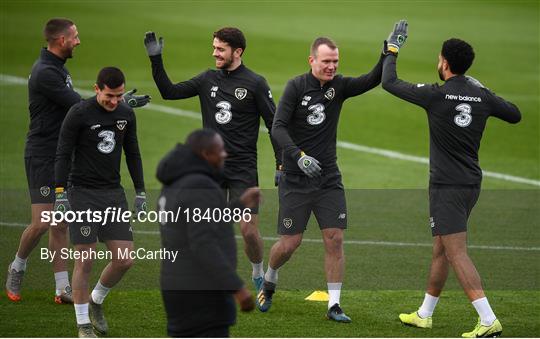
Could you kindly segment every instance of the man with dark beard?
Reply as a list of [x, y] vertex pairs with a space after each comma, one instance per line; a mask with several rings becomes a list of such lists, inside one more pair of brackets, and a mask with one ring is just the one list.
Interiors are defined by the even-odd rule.
[[[230, 156], [225, 160], [224, 175], [221, 184], [222, 188], [227, 191], [229, 201], [236, 199], [249, 187], [258, 186], [257, 159], [257, 143], [261, 116], [270, 134], [275, 110], [271, 92], [265, 79], [247, 68], [242, 62], [242, 56], [246, 48], [246, 41], [242, 32], [237, 28], [225, 27], [213, 33], [213, 55], [217, 70], [208, 70], [187, 81], [173, 84], [165, 71], [162, 60], [163, 38], [157, 40], [154, 32], [146, 33], [144, 43], [152, 65], [153, 78], [163, 98], [167, 100], [182, 99], [199, 96], [202, 114], [203, 127], [212, 129], [218, 132], [224, 140], [225, 149]], [[240, 228], [245, 244], [245, 252], [252, 265], [252, 278], [257, 291], [263, 282], [263, 243], [258, 228], [258, 205], [250, 210], [252, 211], [251, 222], [241, 221]], [[276, 161], [276, 183], [279, 175], [280, 158], [277, 145], [272, 140]]]
[[472, 331], [463, 333], [462, 337], [496, 337], [502, 333], [502, 326], [493, 311], [485, 295], [479, 275], [474, 264], [467, 253], [467, 224], [469, 216], [479, 197], [482, 173], [478, 160], [478, 153], [483, 132], [488, 118], [493, 116], [510, 123], [517, 123], [522, 118], [519, 109], [513, 104], [497, 96], [475, 79], [464, 75], [472, 64], [475, 56], [473, 49], [466, 41], [453, 38], [443, 42], [437, 67], [440, 79], [444, 81], [444, 85], [432, 84], [414, 84], [398, 79], [396, 71], [397, 54], [407, 35], [407, 23], [402, 20], [396, 27], [397, 35], [402, 37], [395, 43], [388, 42], [388, 54], [383, 63], [382, 87], [387, 91], [426, 110], [429, 124], [430, 140], [430, 178], [429, 189], [430, 225], [433, 238], [433, 246], [431, 268], [424, 300], [417, 312], [399, 314], [400, 321], [407, 325], [423, 328], [432, 328], [432, 315], [448, 276], [449, 268], [452, 267], [464, 291], [479, 315], [478, 323]]

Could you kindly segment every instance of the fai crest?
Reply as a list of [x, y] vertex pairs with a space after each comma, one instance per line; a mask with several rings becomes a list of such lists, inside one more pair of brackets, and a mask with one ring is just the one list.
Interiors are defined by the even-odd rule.
[[242, 100], [246, 97], [247, 93], [247, 90], [244, 88], [236, 88], [235, 91], [235, 95], [238, 100]]
[[334, 98], [335, 94], [335, 89], [332, 87], [328, 89], [325, 94], [325, 98], [329, 100], [332, 100]]
[[43, 197], [47, 197], [50, 193], [50, 187], [46, 186], [42, 186], [40, 189], [40, 193]]
[[88, 237], [90, 234], [91, 230], [90, 226], [82, 226], [80, 229], [81, 234], [86, 237]]
[[127, 121], [125, 120], [117, 120], [116, 125], [119, 130], [123, 130], [127, 124]]
[[293, 219], [288, 218], [284, 218], [283, 220], [283, 224], [287, 229], [291, 228], [293, 223], [292, 220]]

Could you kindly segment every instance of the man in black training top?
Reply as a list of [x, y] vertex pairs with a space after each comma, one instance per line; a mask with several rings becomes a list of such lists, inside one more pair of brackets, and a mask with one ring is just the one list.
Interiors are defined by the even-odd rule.
[[[228, 193], [229, 202], [239, 197], [246, 188], [258, 186], [257, 159], [257, 142], [261, 116], [270, 133], [275, 110], [271, 92], [265, 79], [242, 64], [242, 56], [246, 48], [246, 41], [242, 32], [236, 28], [227, 27], [219, 30], [213, 34], [213, 54], [217, 70], [208, 70], [187, 81], [173, 84], [164, 69], [162, 58], [163, 38], [157, 41], [154, 32], [145, 33], [145, 46], [151, 61], [154, 80], [163, 98], [168, 100], [181, 99], [199, 96], [204, 127], [216, 130], [223, 138], [226, 150], [229, 155], [225, 162], [224, 177], [222, 186]], [[263, 282], [263, 242], [258, 229], [258, 206], [252, 209], [251, 222], [241, 221], [240, 226], [245, 245], [244, 250], [252, 265], [252, 278], [257, 291]], [[280, 175], [277, 145], [272, 141], [276, 159], [276, 178]]]
[[[63, 18], [53, 18], [46, 23], [43, 33], [48, 45], [42, 49], [40, 56], [32, 68], [28, 83], [30, 122], [25, 149], [25, 166], [31, 201], [31, 223], [22, 234], [15, 258], [9, 267], [6, 282], [6, 293], [9, 299], [16, 302], [21, 300], [21, 286], [29, 255], [38, 243], [42, 235], [49, 229], [49, 248], [56, 253], [68, 246], [67, 228], [65, 222], [50, 228], [49, 223], [40, 221], [42, 212], [52, 211], [54, 200], [54, 160], [60, 128], [63, 120], [70, 107], [81, 100], [80, 95], [74, 91], [71, 76], [65, 65], [66, 60], [73, 57], [73, 51], [80, 43], [79, 34], [73, 21]], [[56, 284], [55, 303], [72, 303], [71, 286], [70, 288], [66, 260], [57, 254], [53, 261], [53, 268]], [[126, 94], [125, 98], [133, 107], [144, 106], [149, 100], [149, 96], [133, 96], [134, 90]]]
[[500, 336], [503, 327], [492, 310], [483, 290], [480, 277], [473, 263], [467, 253], [467, 220], [479, 196], [482, 177], [482, 172], [479, 166], [478, 153], [481, 139], [488, 117], [494, 116], [510, 123], [517, 123], [522, 118], [519, 109], [513, 104], [497, 96], [475, 79], [464, 74], [472, 64], [475, 56], [472, 48], [467, 42], [457, 39], [449, 39], [443, 43], [437, 68], [440, 78], [445, 84], [413, 84], [398, 79], [396, 72], [397, 54], [407, 35], [407, 23], [403, 20], [397, 24], [398, 35], [402, 38], [389, 39], [388, 55], [384, 61], [382, 86], [387, 91], [426, 110], [428, 119], [430, 135], [430, 182], [429, 186], [430, 224], [433, 237], [433, 253], [427, 289], [424, 300], [418, 311], [408, 314], [400, 314], [400, 320], [405, 324], [423, 328], [432, 328], [432, 315], [447, 278], [449, 266], [452, 267], [463, 289], [479, 315], [479, 320], [473, 331], [461, 334], [465, 337], [485, 337]]
[[175, 213], [180, 208], [184, 211], [199, 208], [203, 216], [207, 210], [212, 217], [199, 220], [184, 215], [178, 220], [160, 220], [162, 245], [165, 250], [179, 252], [177, 260], [163, 259], [161, 270], [161, 290], [167, 316], [167, 335], [174, 337], [229, 337], [229, 327], [235, 323], [236, 315], [235, 297], [243, 311], [251, 311], [254, 307], [253, 297], [236, 272], [237, 260], [236, 243], [232, 224], [218, 217], [229, 210], [237, 208], [236, 213], [246, 207], [254, 207], [258, 202], [261, 191], [257, 188], [250, 188], [244, 192], [235, 205], [227, 206], [226, 198], [219, 182], [219, 174], [222, 169], [227, 155], [222, 138], [217, 132], [209, 129], [193, 131], [187, 138], [185, 145], [179, 144], [162, 159], [157, 169], [157, 177], [164, 184], [158, 203], [160, 211]]
[[265, 312], [270, 308], [278, 277], [278, 269], [288, 261], [294, 252], [299, 247], [310, 216], [313, 211], [321, 230], [325, 249], [325, 268], [329, 297], [327, 318], [339, 322], [350, 322], [351, 320], [342, 310], [340, 304], [340, 296], [344, 272], [343, 232], [347, 225], [347, 216], [345, 194], [340, 172], [337, 165], [336, 144], [338, 122], [343, 102], [347, 99], [364, 93], [375, 87], [380, 83], [382, 69], [382, 56], [370, 72], [359, 77], [347, 77], [336, 74], [339, 61], [338, 47], [330, 38], [319, 37], [312, 43], [309, 57], [310, 71], [289, 81], [279, 102], [272, 130], [272, 136], [283, 150], [283, 174], [278, 185], [279, 201], [278, 232], [281, 236], [271, 249], [263, 288], [259, 293], [256, 301], [260, 311]]
[[[61, 128], [56, 157], [55, 167], [56, 189], [55, 211], [67, 211], [71, 208], [75, 211], [100, 211], [103, 219], [107, 209], [116, 208], [117, 212], [129, 211], [124, 191], [120, 183], [120, 165], [123, 148], [127, 164], [136, 192], [134, 208], [138, 212], [146, 209], [146, 200], [142, 164], [137, 137], [135, 115], [132, 108], [123, 102], [125, 79], [123, 73], [116, 67], [105, 67], [99, 73], [95, 87], [96, 95], [73, 106], [67, 114]], [[122, 255], [133, 249], [133, 236], [129, 221], [89, 220], [69, 224], [70, 237], [76, 251], [90, 253], [95, 252], [97, 241], [105, 242], [107, 249], [111, 251], [112, 259], [102, 272], [98, 281], [89, 298], [88, 288], [93, 258], [75, 260], [73, 275], [73, 297], [78, 328], [80, 337], [95, 337], [92, 327], [100, 334], [107, 334], [108, 326], [103, 314], [102, 303], [112, 287], [116, 285], [131, 266], [133, 259]], [[65, 190], [69, 175], [71, 186], [67, 194]]]

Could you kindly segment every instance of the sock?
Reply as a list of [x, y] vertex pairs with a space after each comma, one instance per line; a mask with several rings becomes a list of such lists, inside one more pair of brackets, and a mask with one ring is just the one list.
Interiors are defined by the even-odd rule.
[[337, 283], [327, 283], [328, 290], [329, 294], [328, 309], [329, 309], [335, 304], [339, 304], [340, 302], [340, 296], [342, 284], [341, 282]]
[[277, 284], [278, 276], [278, 270], [275, 270], [270, 267], [270, 265], [268, 265], [268, 267], [267, 271], [264, 276], [266, 281], [271, 282], [275, 284]]
[[426, 318], [431, 317], [437, 304], [439, 300], [439, 297], [435, 297], [427, 293], [425, 293], [424, 301], [417, 312], [419, 317], [422, 318]]
[[97, 304], [102, 304], [105, 298], [109, 292], [111, 288], [105, 287], [107, 286], [102, 285], [100, 281], [99, 280], [92, 292], [91, 295], [93, 302]]
[[496, 319], [496, 317], [489, 304], [487, 297], [482, 297], [484, 298], [477, 299], [472, 302], [472, 304], [475, 308], [480, 318], [481, 324], [485, 326], [491, 326]]
[[263, 261], [259, 262], [261, 263], [251, 263], [252, 267], [252, 278], [256, 278], [263, 277], [264, 275], [263, 265]]
[[69, 286], [69, 282], [68, 273], [67, 271], [60, 271], [62, 272], [58, 272], [54, 273], [55, 280], [56, 284], [56, 295], [58, 296], [62, 294], [67, 286]]
[[75, 311], [76, 315], [77, 324], [79, 325], [86, 324], [90, 323], [89, 314], [89, 305], [90, 304], [87, 303], [83, 304], [74, 304]]
[[15, 258], [11, 265], [11, 269], [13, 269], [18, 272], [27, 270], [26, 269], [27, 259], [24, 259], [20, 258], [16, 253]]

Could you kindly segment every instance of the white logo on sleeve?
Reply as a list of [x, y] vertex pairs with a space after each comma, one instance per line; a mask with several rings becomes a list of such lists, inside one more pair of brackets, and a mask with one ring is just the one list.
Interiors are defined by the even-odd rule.
[[426, 85], [424, 84], [417, 84], [417, 86], [418, 88], [423, 87]]
[[273, 97], [271, 91], [272, 90], [268, 90], [268, 96], [271, 100]]
[[72, 89], [73, 87], [73, 85], [72, 80], [70, 75], [68, 74], [66, 77], [65, 84], [66, 82], [66, 86]]
[[307, 116], [307, 122], [311, 125], [318, 125], [322, 123], [325, 119], [325, 107], [324, 105], [319, 103], [320, 104], [315, 104], [308, 107], [308, 110], [312, 113]]
[[454, 120], [455, 124], [459, 126], [460, 127], [465, 127], [469, 126], [472, 120], [471, 110], [472, 111], [470, 104], [463, 103], [458, 105], [454, 109], [461, 113], [455, 115]]
[[231, 121], [232, 118], [231, 105], [228, 101], [221, 101], [216, 104], [216, 106], [219, 110], [220, 111], [216, 112], [215, 117], [216, 121], [220, 124], [226, 124]]

